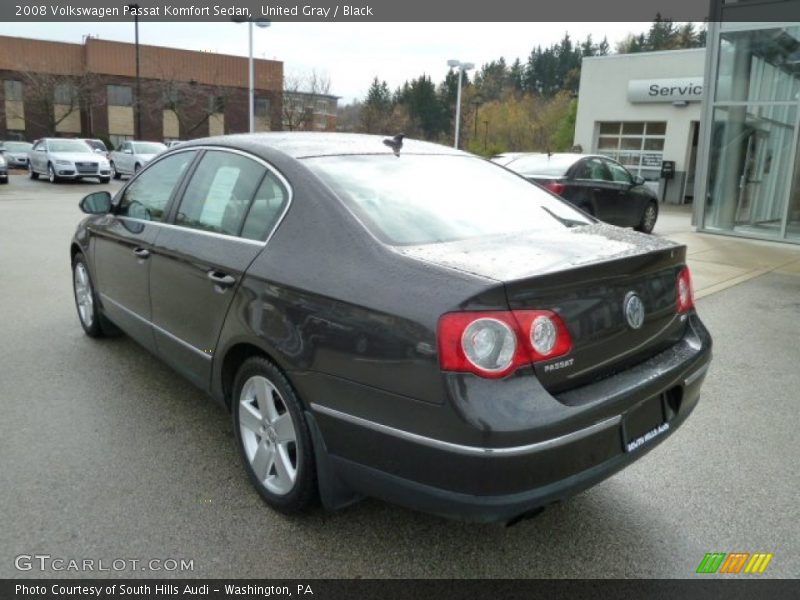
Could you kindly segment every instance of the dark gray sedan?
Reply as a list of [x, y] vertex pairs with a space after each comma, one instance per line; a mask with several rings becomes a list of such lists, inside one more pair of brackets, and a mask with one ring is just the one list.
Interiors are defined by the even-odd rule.
[[644, 233], [652, 232], [658, 216], [658, 203], [656, 194], [646, 185], [643, 178], [633, 175], [622, 165], [606, 156], [574, 154], [523, 154], [503, 163], [505, 167], [546, 188], [589, 214], [609, 223], [624, 227], [632, 227]]
[[158, 156], [111, 197], [106, 191], [86, 196], [80, 206], [90, 215], [79, 226], [70, 248], [76, 304], [82, 328], [92, 337], [124, 331], [230, 410], [237, 442], [248, 477], [269, 505], [286, 513], [304, 510], [318, 497], [331, 510], [368, 495], [439, 514], [475, 520], [511, 521], [596, 483], [641, 457], [680, 426], [696, 406], [711, 354], [711, 338], [695, 312], [684, 247], [603, 224], [507, 170], [466, 153], [428, 143], [361, 135], [277, 133], [213, 138], [185, 143]]

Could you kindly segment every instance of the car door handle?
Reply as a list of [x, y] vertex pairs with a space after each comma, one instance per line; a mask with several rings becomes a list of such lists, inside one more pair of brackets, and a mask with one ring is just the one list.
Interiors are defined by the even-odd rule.
[[144, 248], [138, 247], [133, 250], [133, 254], [135, 255], [139, 258], [144, 259], [148, 258], [150, 255], [150, 251]]
[[212, 281], [218, 285], [227, 287], [233, 285], [236, 281], [235, 277], [216, 271], [212, 270], [207, 273], [208, 279]]

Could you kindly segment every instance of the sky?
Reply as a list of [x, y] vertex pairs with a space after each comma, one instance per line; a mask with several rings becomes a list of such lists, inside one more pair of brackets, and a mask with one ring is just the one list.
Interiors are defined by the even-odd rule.
[[[254, 28], [254, 57], [283, 60], [285, 76], [302, 77], [314, 70], [331, 81], [330, 93], [341, 97], [340, 106], [364, 97], [373, 77], [385, 80], [393, 90], [405, 81], [426, 73], [437, 82], [445, 77], [448, 58], [480, 65], [503, 56], [509, 64], [518, 57], [524, 62], [535, 45], [547, 46], [559, 41], [567, 31], [574, 41], [581, 41], [590, 33], [596, 43], [607, 37], [611, 48], [628, 34], [648, 30], [648, 23], [316, 23], [273, 22], [268, 29]], [[233, 23], [160, 23], [140, 22], [140, 43], [247, 56], [247, 26]], [[0, 23], [0, 34], [79, 43], [87, 33], [111, 40], [134, 42], [134, 23], [92, 23], [13, 23]]]

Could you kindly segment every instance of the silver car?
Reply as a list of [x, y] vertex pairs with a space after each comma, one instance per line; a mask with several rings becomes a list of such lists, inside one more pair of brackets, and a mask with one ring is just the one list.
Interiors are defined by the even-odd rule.
[[109, 156], [114, 179], [118, 179], [123, 175], [132, 175], [136, 173], [152, 159], [158, 154], [167, 149], [166, 145], [157, 142], [135, 141], [124, 141], [117, 150], [111, 152]]
[[7, 184], [9, 180], [7, 163], [2, 152], [0, 152], [0, 184]]
[[40, 175], [46, 175], [50, 182], [56, 183], [61, 180], [67, 179], [98, 178], [101, 183], [108, 183], [111, 176], [111, 168], [108, 160], [104, 157], [93, 152], [91, 148], [81, 140], [57, 138], [43, 138], [35, 142], [28, 156], [28, 166], [30, 177], [37, 180]]
[[28, 154], [32, 147], [32, 143], [21, 141], [4, 141], [0, 143], [0, 149], [9, 169], [19, 168], [22, 169], [27, 169], [28, 161]]

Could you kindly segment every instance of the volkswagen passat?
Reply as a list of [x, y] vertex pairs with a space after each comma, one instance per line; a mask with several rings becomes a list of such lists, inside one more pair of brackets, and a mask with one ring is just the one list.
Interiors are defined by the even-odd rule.
[[511, 520], [596, 483], [634, 461], [670, 435], [695, 408], [711, 354], [711, 340], [695, 310], [684, 246], [599, 223], [555, 196], [503, 168], [465, 153], [429, 143], [344, 134], [274, 134], [217, 137], [187, 143], [159, 155], [112, 198], [106, 191], [85, 197], [80, 206], [90, 215], [79, 226], [70, 249], [79, 322], [91, 337], [121, 329], [230, 410], [239, 450], [250, 481], [271, 506], [286, 512], [302, 511], [318, 494], [327, 509], [341, 507], [367, 495], [436, 513], [476, 520]]
[[45, 175], [52, 184], [67, 179], [98, 178], [102, 184], [110, 182], [111, 172], [109, 162], [105, 157], [97, 154], [85, 143], [79, 139], [45, 138], [36, 141], [28, 155], [28, 164], [29, 174], [32, 179], [37, 179], [41, 175]]

